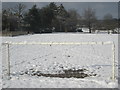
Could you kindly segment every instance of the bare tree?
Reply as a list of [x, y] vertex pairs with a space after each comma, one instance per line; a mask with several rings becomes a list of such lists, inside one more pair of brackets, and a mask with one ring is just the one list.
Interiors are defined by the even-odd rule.
[[114, 34], [114, 30], [117, 25], [117, 21], [114, 20], [112, 15], [108, 13], [108, 15], [107, 13], [104, 17], [104, 21], [103, 24], [104, 22], [104, 26], [108, 31], [109, 34], [109, 30], [112, 30]]
[[75, 30], [77, 26], [78, 23], [79, 25], [79, 21], [81, 17], [80, 16], [77, 11], [78, 10], [72, 9], [68, 10], [69, 17], [66, 19], [66, 21], [67, 28], [70, 28], [67, 30], [71, 31], [75, 31]]
[[2, 29], [8, 31], [13, 31], [17, 29], [18, 27], [18, 21], [17, 23], [18, 19], [12, 12], [11, 9], [3, 9], [2, 12]]
[[81, 17], [78, 13], [77, 10], [73, 9], [72, 9], [68, 10], [68, 12], [70, 21], [74, 23], [76, 26], [78, 24], [79, 20]]
[[26, 6], [24, 4], [20, 3], [19, 3], [13, 8], [12, 9], [13, 13], [18, 17], [18, 27], [20, 30], [20, 24], [21, 24], [24, 13]]
[[94, 27], [94, 22], [96, 21], [95, 10], [93, 10], [93, 9], [89, 7], [90, 8], [85, 9], [83, 15], [83, 19], [84, 17], [85, 24], [89, 29], [89, 33], [93, 32], [92, 31], [93, 25]]

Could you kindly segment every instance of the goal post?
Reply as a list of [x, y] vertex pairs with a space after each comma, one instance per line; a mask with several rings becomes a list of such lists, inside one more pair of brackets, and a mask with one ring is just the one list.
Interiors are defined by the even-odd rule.
[[110, 41], [102, 42], [28, 42], [24, 41], [26, 42], [6, 42], [1, 44], [4, 45], [5, 45], [7, 49], [6, 55], [7, 59], [7, 74], [9, 78], [10, 74], [10, 52], [9, 54], [10, 50], [9, 52], [10, 48], [9, 50], [11, 44], [12, 45], [112, 45], [111, 49], [112, 47], [112, 81], [115, 81], [115, 46], [114, 42]]
[[2, 43], [2, 45], [5, 45], [6, 50], [5, 54], [6, 52], [5, 58], [6, 56], [6, 60], [5, 60], [7, 64], [7, 67], [6, 65], [7, 69], [7, 76], [10, 76], [10, 53], [9, 52], [10, 48], [9, 50], [10, 44], [8, 43]]

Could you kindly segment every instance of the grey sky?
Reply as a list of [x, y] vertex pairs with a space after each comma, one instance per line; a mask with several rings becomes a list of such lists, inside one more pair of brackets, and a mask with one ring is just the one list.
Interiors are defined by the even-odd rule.
[[[70, 9], [76, 9], [81, 16], [85, 8], [91, 7], [92, 8], [96, 10], [96, 16], [100, 19], [102, 19], [104, 15], [108, 13], [112, 14], [114, 18], [118, 18], [118, 3], [116, 2], [56, 2], [57, 5], [60, 5], [62, 3], [67, 10]], [[26, 8], [31, 8], [34, 4], [38, 4], [36, 5], [40, 8], [49, 4], [49, 2], [22, 2], [28, 7]], [[6, 2], [3, 2], [2, 5], [3, 8], [9, 8], [13, 7], [18, 3], [16, 2], [8, 2], [10, 3]]]

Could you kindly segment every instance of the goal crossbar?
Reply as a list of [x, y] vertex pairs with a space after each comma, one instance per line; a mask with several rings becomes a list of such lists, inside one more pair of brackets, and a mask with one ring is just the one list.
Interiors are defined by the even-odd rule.
[[114, 44], [114, 43], [110, 41], [104, 42], [29, 42], [23, 41], [25, 42], [6, 42], [1, 44], [17, 45], [47, 45], [51, 44], [56, 45], [85, 45], [83, 44], [88, 45], [90, 44], [91, 45], [99, 44], [103, 45], [108, 44]]
[[2, 43], [2, 45], [6, 45], [7, 47], [7, 52], [8, 50], [7, 55], [8, 59], [7, 57], [8, 61], [7, 59], [8, 63], [8, 76], [10, 76], [10, 60], [9, 49], [10, 45], [112, 45], [112, 80], [115, 81], [115, 45], [113, 41], [99, 42], [29, 42], [23, 41], [25, 42], [8, 42]]

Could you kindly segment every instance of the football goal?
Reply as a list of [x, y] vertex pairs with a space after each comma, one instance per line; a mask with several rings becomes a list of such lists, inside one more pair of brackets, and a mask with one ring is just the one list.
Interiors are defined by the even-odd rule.
[[[18, 47], [15, 48], [19, 48], [19, 46], [23, 49], [23, 50], [21, 50], [22, 52], [17, 51], [17, 50], [13, 53], [18, 52], [19, 52], [19, 54], [17, 53], [15, 54], [18, 55], [20, 55], [20, 53], [23, 53], [24, 55], [24, 50], [26, 48], [31, 49], [31, 48], [34, 50], [34, 54], [31, 50], [31, 52], [27, 51], [25, 54], [27, 59], [27, 57], [28, 53], [32, 53], [28, 56], [32, 56], [32, 54], [37, 56], [38, 53], [45, 53], [44, 50], [47, 50], [47, 52], [50, 52], [48, 55], [52, 53], [52, 52], [56, 52], [55, 53], [51, 55], [55, 55], [53, 57], [56, 61], [56, 57], [55, 54], [58, 54], [59, 59], [64, 57], [60, 57], [60, 56], [62, 53], [65, 57], [65, 55], [69, 55], [65, 58], [63, 59], [68, 59], [68, 58], [72, 60], [72, 59], [76, 59], [74, 60], [82, 58], [82, 55], [84, 55], [84, 57], [87, 61], [87, 57], [86, 59], [85, 54], [89, 56], [90, 56], [90, 52], [89, 52], [86, 47], [90, 45], [92, 46], [90, 47], [94, 46], [92, 47], [99, 45], [99, 46], [110, 45], [110, 48], [108, 48], [112, 51], [110, 52], [111, 54], [111, 59], [109, 60], [113, 60], [108, 62], [112, 62], [111, 65], [112, 66], [111, 73], [112, 80], [115, 81], [115, 46], [114, 42], [110, 41], [104, 42], [28, 42], [24, 41], [26, 42], [6, 42], [1, 44], [5, 47], [6, 51], [3, 53], [5, 53], [4, 56], [6, 58], [2, 58], [6, 60], [3, 61], [6, 61], [6, 68], [7, 76], [10, 76], [11, 72], [11, 57], [14, 58], [11, 53], [10, 54], [11, 50], [10, 48], [16, 46], [18, 46]], [[68, 50], [67, 52], [67, 50], [65, 46], [70, 47], [70, 48], [67, 49], [70, 49], [71, 47], [71, 50], [71, 51]], [[35, 47], [36, 47], [36, 45], [42, 48], [38, 49], [40, 48], [38, 48], [33, 49]], [[75, 46], [87, 46], [85, 47], [79, 47], [75, 48]], [[85, 49], [83, 53], [82, 51], [82, 48], [86, 48], [86, 51]], [[49, 49], [44, 47], [46, 47], [48, 46], [51, 48]], [[91, 53], [91, 60], [92, 58], [93, 57], [94, 57]], [[28, 48], [30, 44], [31, 46], [32, 44], [32, 47]], [[66, 49], [66, 51], [64, 52], [62, 51], [62, 47], [64, 51]], [[102, 48], [97, 47], [98, 50]], [[35, 51], [36, 51], [38, 50], [40, 51], [36, 53]], [[61, 49], [61, 53], [60, 55], [59, 52]], [[19, 57], [18, 58], [22, 58], [22, 55]], [[97, 59], [91, 61], [97, 62], [98, 61], [94, 61]], [[24, 46], [28, 46], [24, 48], [23, 48]], [[70, 54], [66, 54], [68, 53], [72, 53], [71, 54], [71, 55]], [[73, 57], [74, 56], [75, 56], [76, 55], [78, 56], [76, 57]], [[75, 53], [79, 53], [78, 54], [73, 54]], [[45, 58], [46, 62], [47, 64], [47, 61]], [[104, 59], [102, 62], [104, 63]], [[70, 63], [74, 63], [72, 62], [74, 61], [70, 62]], [[39, 57], [40, 58], [43, 58], [41, 57], [43, 56]], [[34, 60], [37, 58], [32, 59]], [[59, 50], [59, 51], [56, 50], [60, 49]], [[16, 60], [17, 58], [17, 57], [15, 58]], [[48, 58], [52, 58], [50, 57], [48, 57]], [[92, 48], [91, 51], [92, 53]], [[77, 61], [76, 64], [77, 66]], [[64, 45], [64, 49], [63, 47]], [[80, 55], [81, 53], [81, 57]], [[47, 54], [46, 56], [47, 58]], [[97, 58], [99, 58], [98, 56]], [[37, 59], [39, 60], [41, 59]], [[68, 60], [67, 62], [69, 62]], [[88, 63], [90, 63], [89, 61]]]

